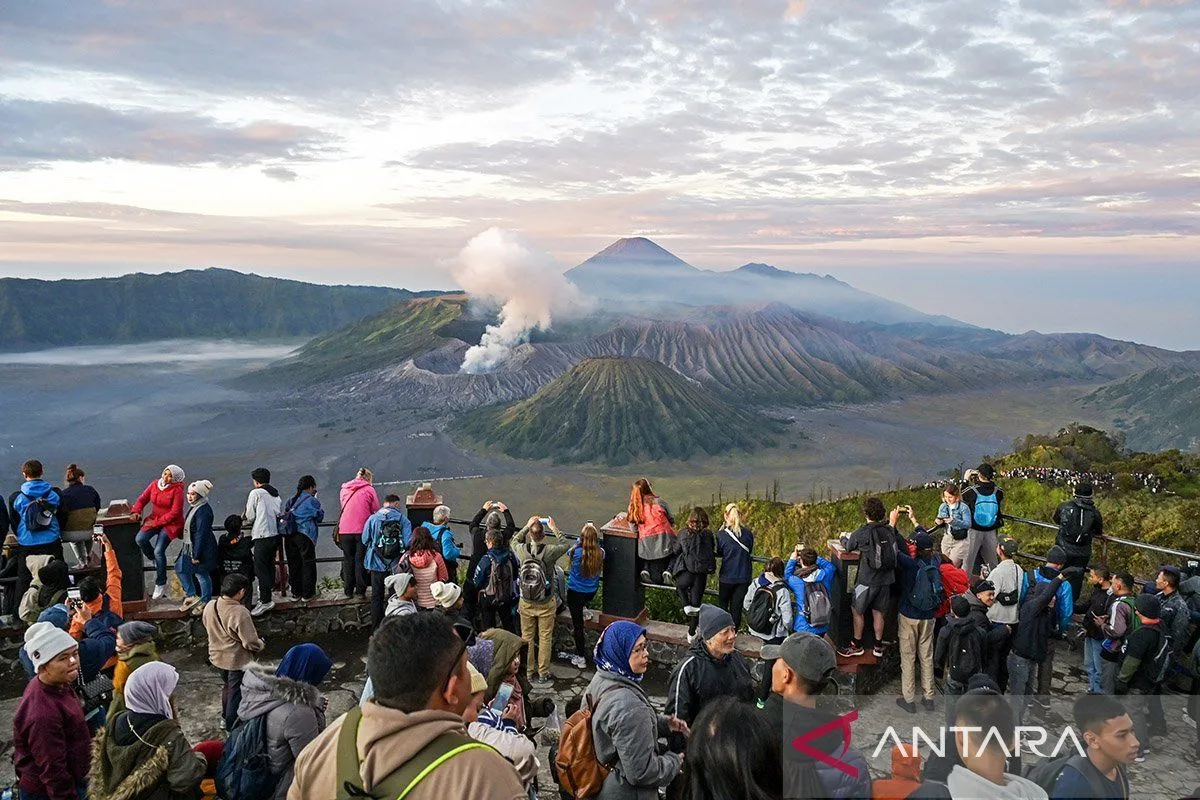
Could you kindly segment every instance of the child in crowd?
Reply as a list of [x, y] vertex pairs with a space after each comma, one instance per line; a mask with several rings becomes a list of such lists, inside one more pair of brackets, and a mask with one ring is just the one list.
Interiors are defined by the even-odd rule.
[[224, 531], [218, 542], [218, 573], [213, 582], [214, 587], [223, 585], [226, 577], [235, 574], [239, 574], [253, 580], [254, 574], [252, 544], [250, 537], [243, 536], [242, 529], [243, 521], [241, 515], [230, 515], [224, 521]]

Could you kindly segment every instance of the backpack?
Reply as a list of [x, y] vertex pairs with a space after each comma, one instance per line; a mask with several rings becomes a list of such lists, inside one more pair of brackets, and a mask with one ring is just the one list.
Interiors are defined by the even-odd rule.
[[978, 529], [991, 529], [995, 527], [999, 518], [999, 502], [995, 489], [990, 495], [984, 495], [976, 492], [976, 501], [972, 513], [973, 525]]
[[1092, 539], [1092, 531], [1097, 519], [1097, 514], [1095, 508], [1072, 502], [1065, 510], [1061, 517], [1058, 535], [1061, 541], [1074, 546], [1088, 546]]
[[266, 714], [247, 721], [238, 721], [227, 738], [215, 775], [218, 794], [223, 800], [253, 800], [271, 796], [279, 778], [271, 772], [266, 729]]
[[551, 584], [542, 562], [531, 555], [521, 563], [519, 578], [519, 597], [527, 602], [538, 603], [545, 601], [550, 595]]
[[278, 531], [281, 535], [290, 536], [299, 533], [298, 522], [294, 513], [295, 509], [303, 500], [295, 503], [289, 501], [285, 509], [276, 517]]
[[[429, 775], [455, 756], [472, 749], [483, 749], [496, 753], [494, 749], [461, 733], [449, 731], [433, 739], [384, 779], [375, 783], [369, 793], [362, 787], [361, 762], [358, 757], [357, 739], [362, 713], [360, 707], [356, 706], [346, 713], [337, 741], [337, 800], [348, 800], [352, 798], [405, 798]], [[502, 757], [496, 752], [498, 764]]]
[[[1064, 768], [1069, 765], [1079, 771], [1089, 785], [1089, 796], [1099, 798], [1110, 796], [1111, 790], [1099, 780], [1100, 776], [1087, 758], [1076, 753], [1072, 753], [1054, 758], [1045, 758], [1027, 769], [1024, 776], [1046, 791], [1051, 796], [1055, 796], [1055, 790], [1058, 779]], [[1119, 768], [1119, 775], [1126, 789], [1125, 796], [1129, 796], [1127, 780], [1123, 770]]]
[[983, 654], [983, 646], [984, 638], [983, 633], [980, 629], [973, 626], [959, 629], [951, 643], [949, 655], [950, 660], [948, 673], [951, 680], [965, 687], [973, 676], [984, 671]]
[[600, 763], [595, 750], [592, 727], [593, 716], [602, 698], [611, 691], [623, 687], [619, 686], [608, 686], [594, 701], [585, 694], [584, 704], [563, 724], [554, 761], [558, 783], [566, 795], [577, 800], [597, 797], [613, 765]]
[[1154, 655], [1145, 669], [1152, 683], [1157, 687], [1165, 681], [1170, 673], [1173, 666], [1173, 659], [1172, 638], [1168, 630], [1160, 629], [1160, 641]]
[[747, 614], [748, 624], [751, 630], [766, 634], [773, 635], [780, 618], [777, 607], [778, 591], [787, 588], [781, 581], [757, 587]]
[[403, 525], [399, 519], [391, 518], [386, 518], [381, 523], [379, 535], [374, 545], [377, 554], [384, 562], [392, 562], [399, 558], [405, 551], [405, 546], [403, 540]]
[[510, 557], [506, 556], [498, 560], [489, 553], [486, 557], [492, 560], [492, 565], [482, 596], [489, 601], [492, 607], [501, 607], [509, 605], [517, 595], [516, 578]]
[[918, 611], [930, 612], [938, 608], [944, 598], [944, 590], [938, 561], [920, 563], [917, 568], [913, 588], [908, 598], [908, 604]]
[[894, 537], [888, 537], [892, 540], [885, 545], [881, 531], [885, 528], [890, 531], [890, 526], [872, 525], [870, 529], [871, 542], [864, 554], [868, 564], [873, 570], [882, 571], [896, 569], [896, 554]]
[[21, 495], [28, 501], [22, 510], [22, 522], [26, 530], [31, 533], [49, 530], [53, 525], [58, 507], [57, 503], [51, 502], [49, 495], [41, 498], [34, 498], [21, 491]]
[[805, 582], [805, 593], [804, 612], [807, 623], [813, 628], [821, 628], [830, 625], [832, 610], [832, 604], [826, 585], [818, 580], [811, 582]]

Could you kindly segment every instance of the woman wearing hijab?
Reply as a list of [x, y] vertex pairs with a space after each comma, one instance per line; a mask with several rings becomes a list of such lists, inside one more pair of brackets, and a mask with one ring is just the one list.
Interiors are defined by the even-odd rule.
[[594, 659], [597, 670], [585, 693], [585, 700], [592, 708], [593, 740], [599, 763], [615, 765], [604, 783], [598, 800], [657, 800], [659, 788], [669, 786], [680, 771], [682, 760], [679, 755], [665, 751], [658, 741], [670, 731], [686, 733], [688, 727], [677, 720], [658, 714], [639, 685], [649, 665], [646, 630], [632, 621], [616, 621], [605, 629], [595, 647]]
[[151, 510], [143, 522], [135, 540], [147, 559], [156, 565], [156, 581], [152, 599], [159, 599], [166, 595], [167, 569], [166, 551], [171, 541], [180, 538], [183, 532], [185, 499], [185, 470], [174, 464], [165, 467], [157, 480], [150, 483], [137, 499], [131, 509], [131, 514], [140, 519], [144, 509], [149, 506]]
[[118, 662], [115, 667], [113, 677], [114, 703], [123, 696], [124, 686], [132, 672], [150, 662], [160, 660], [155, 641], [158, 633], [157, 627], [152, 623], [144, 621], [130, 621], [117, 627], [116, 644]]
[[247, 669], [242, 684], [242, 698], [238, 713], [239, 720], [244, 723], [265, 715], [265, 733], [271, 773], [279, 781], [272, 796], [276, 800], [284, 800], [292, 782], [295, 758], [326, 726], [325, 709], [327, 702], [317, 689], [332, 668], [332, 660], [316, 644], [301, 644], [290, 648], [274, 672], [258, 667]]
[[214, 513], [207, 497], [214, 486], [209, 480], [200, 480], [189, 485], [186, 496], [188, 506], [183, 528], [184, 546], [176, 562], [176, 572], [187, 595], [181, 607], [182, 611], [196, 610], [192, 613], [199, 614], [202, 606], [211, 601], [213, 587], [212, 574], [218, 567], [217, 540], [213, 531]]
[[204, 757], [192, 751], [176, 719], [171, 696], [180, 680], [175, 667], [160, 661], [145, 664], [130, 674], [124, 688], [126, 710], [111, 716], [95, 738], [88, 796], [93, 800], [190, 800], [195, 796], [208, 768]]

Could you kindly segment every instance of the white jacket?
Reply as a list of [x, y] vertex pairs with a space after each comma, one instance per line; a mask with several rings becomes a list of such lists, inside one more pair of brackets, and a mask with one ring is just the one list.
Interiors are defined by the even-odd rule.
[[252, 525], [251, 538], [257, 540], [278, 536], [278, 517], [282, 509], [282, 500], [278, 494], [272, 495], [267, 489], [260, 487], [252, 490], [248, 496], [245, 514], [245, 521]]
[[[988, 609], [987, 616], [993, 622], [998, 622], [1008, 624], [1016, 624], [1018, 620], [1018, 613], [1021, 599], [1020, 592], [1024, 578], [1022, 568], [1012, 559], [1005, 559], [989, 572], [987, 579], [995, 585], [998, 600]], [[1011, 606], [1005, 606], [1000, 603], [998, 598], [1000, 594], [1012, 591], [1018, 591], [1018, 602]]]

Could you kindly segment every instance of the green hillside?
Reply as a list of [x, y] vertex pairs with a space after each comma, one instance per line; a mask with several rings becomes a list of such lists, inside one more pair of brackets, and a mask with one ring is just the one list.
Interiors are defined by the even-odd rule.
[[155, 275], [133, 274], [115, 278], [52, 281], [8, 278], [0, 279], [0, 350], [62, 346], [119, 344], [175, 338], [277, 338], [313, 335], [336, 329], [415, 295], [407, 290], [356, 286], [326, 286], [240, 273], [224, 269], [205, 269]]
[[612, 465], [667, 458], [685, 459], [702, 454], [715, 454], [735, 450], [747, 451], [774, 444], [773, 438], [780, 430], [779, 424], [714, 398], [708, 391], [658, 362], [634, 358], [598, 358], [585, 360], [529, 398], [507, 407], [492, 407], [469, 413], [455, 425], [456, 432], [520, 459], [550, 459], [558, 463], [602, 462]]
[[1082, 398], [1082, 404], [1114, 409], [1119, 414], [1117, 424], [1132, 445], [1151, 450], [1170, 448], [1200, 451], [1200, 371], [1180, 365], [1152, 369], [1103, 386]]

